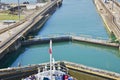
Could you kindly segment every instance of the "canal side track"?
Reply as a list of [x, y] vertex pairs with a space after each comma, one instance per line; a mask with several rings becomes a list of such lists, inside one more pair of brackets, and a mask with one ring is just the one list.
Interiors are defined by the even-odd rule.
[[[105, 3], [104, 0], [93, 0], [95, 5], [96, 5], [96, 7], [104, 22], [108, 30], [109, 30], [110, 34], [114, 34], [116, 38], [116, 40], [114, 40], [120, 42], [120, 21], [118, 15], [119, 17], [120, 7], [117, 1], [111, 1], [109, 0], [109, 1]], [[114, 4], [114, 9], [113, 7]]]
[[[48, 2], [48, 4], [41, 9], [36, 12], [30, 16], [23, 22], [22, 21], [22, 25], [20, 22], [18, 26], [16, 26], [16, 25], [10, 28], [3, 30], [0, 34], [0, 38], [1, 36], [0, 41], [0, 59], [1, 59], [9, 52], [17, 50], [20, 46], [21, 48], [21, 39], [23, 39], [28, 33], [32, 32], [41, 28], [42, 26], [53, 13], [57, 8], [58, 7], [62, 4], [62, 0], [53, 0], [55, 1]], [[40, 24], [39, 25], [41, 26], [34, 26], [36, 25]]]

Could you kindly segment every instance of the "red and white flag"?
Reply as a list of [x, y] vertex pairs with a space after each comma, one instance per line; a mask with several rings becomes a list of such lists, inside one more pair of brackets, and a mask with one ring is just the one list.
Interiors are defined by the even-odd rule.
[[52, 54], [52, 40], [50, 40], [50, 44], [49, 53]]

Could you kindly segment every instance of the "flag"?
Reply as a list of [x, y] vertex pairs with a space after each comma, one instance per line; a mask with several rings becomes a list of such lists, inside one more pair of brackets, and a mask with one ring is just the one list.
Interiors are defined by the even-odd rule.
[[49, 53], [52, 54], [52, 40], [50, 40], [50, 44]]
[[52, 53], [52, 49], [50, 47], [49, 52], [51, 55]]

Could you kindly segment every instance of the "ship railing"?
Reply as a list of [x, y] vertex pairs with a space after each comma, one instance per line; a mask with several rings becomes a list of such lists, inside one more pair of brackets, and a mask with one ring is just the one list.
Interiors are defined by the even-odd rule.
[[111, 76], [118, 78], [120, 78], [120, 74], [118, 73], [113, 72], [105, 70], [103, 70], [91, 67], [88, 67], [84, 65], [80, 64], [72, 63], [73, 62], [64, 61], [65, 63], [65, 65], [73, 66], [74, 67], [81, 68], [81, 69], [90, 71], [95, 72], [102, 74], [108, 75]]

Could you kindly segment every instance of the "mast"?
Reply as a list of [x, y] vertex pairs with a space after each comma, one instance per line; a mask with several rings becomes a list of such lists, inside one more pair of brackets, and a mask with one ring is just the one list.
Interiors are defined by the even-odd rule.
[[52, 40], [50, 40], [50, 46], [49, 50], [50, 56], [50, 80], [52, 80]]

